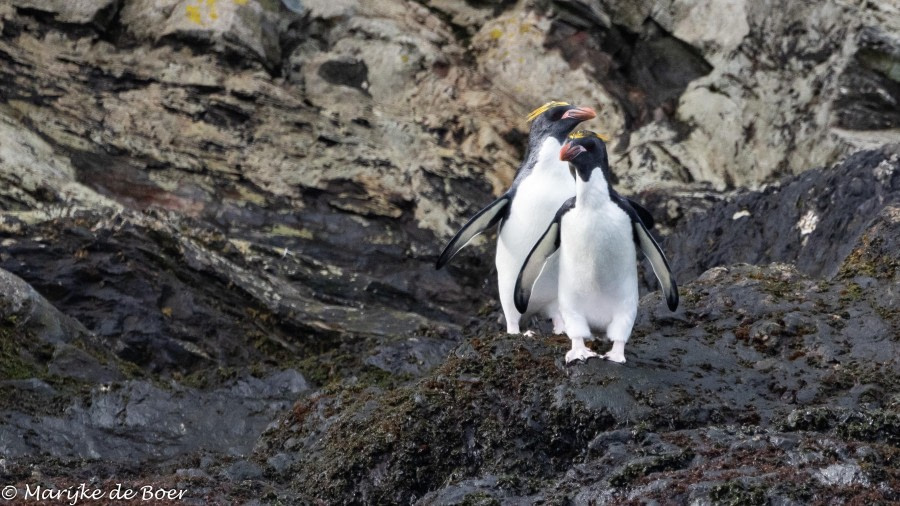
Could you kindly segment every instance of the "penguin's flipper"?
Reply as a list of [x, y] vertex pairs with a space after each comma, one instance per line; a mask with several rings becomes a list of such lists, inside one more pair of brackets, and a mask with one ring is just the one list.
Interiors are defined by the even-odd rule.
[[476, 214], [460, 229], [445, 247], [436, 263], [436, 269], [440, 269], [447, 263], [464, 247], [475, 237], [500, 221], [506, 213], [504, 212], [511, 201], [511, 195], [507, 193], [498, 198]]
[[668, 308], [673, 311], [677, 308], [679, 301], [678, 289], [667, 260], [661, 248], [652, 236], [643, 222], [640, 213], [633, 207], [631, 201], [612, 192], [612, 197], [617, 203], [631, 218], [635, 242], [650, 262], [654, 272], [661, 286], [666, 299]]
[[661, 248], [641, 221], [639, 220], [633, 222], [634, 234], [641, 249], [650, 262], [654, 272], [661, 286], [666, 298], [668, 308], [673, 311], [677, 308], [679, 301], [679, 297], [677, 285], [665, 256]]
[[646, 227], [646, 228], [650, 229], [654, 228], [655, 224], [655, 220], [649, 210], [644, 207], [632, 199], [629, 198], [627, 199]]
[[533, 247], [526, 259], [517, 277], [514, 293], [514, 301], [516, 309], [524, 315], [527, 309], [533, 286], [542, 271], [546, 260], [560, 247], [560, 233], [562, 216], [574, 206], [575, 197], [569, 199], [562, 205], [544, 233]]

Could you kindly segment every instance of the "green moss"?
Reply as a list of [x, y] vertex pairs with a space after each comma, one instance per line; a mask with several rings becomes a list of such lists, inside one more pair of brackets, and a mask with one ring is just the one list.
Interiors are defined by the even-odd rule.
[[863, 290], [861, 286], [856, 283], [851, 282], [847, 284], [846, 288], [840, 292], [842, 302], [843, 301], [857, 301], [861, 299], [863, 294]]
[[782, 299], [793, 292], [794, 285], [784, 280], [767, 278], [763, 282], [762, 289], [767, 293], [778, 299]]
[[900, 443], [900, 413], [893, 411], [876, 410], [869, 412], [857, 412], [843, 418], [837, 428], [838, 435], [844, 437], [867, 441], [883, 441], [895, 445]]
[[841, 279], [849, 279], [858, 276], [887, 279], [893, 279], [900, 268], [900, 261], [885, 248], [883, 238], [877, 235], [873, 237], [867, 234], [862, 237], [861, 244], [848, 255], [841, 266], [838, 276]]
[[46, 376], [46, 368], [39, 366], [34, 360], [27, 360], [27, 343], [34, 342], [31, 336], [25, 335], [11, 323], [0, 324], [0, 380], [12, 380]]
[[[332, 409], [328, 434], [324, 435], [316, 460], [298, 470], [302, 487], [315, 487], [319, 497], [336, 501], [363, 486], [370, 486], [372, 503], [400, 503], [440, 486], [476, 475], [487, 463], [482, 460], [485, 455], [504, 455], [492, 465], [492, 472], [517, 477], [524, 491], [532, 479], [567, 468], [598, 432], [609, 430], [615, 423], [606, 411], [589, 409], [570, 397], [560, 404], [548, 385], [559, 381], [566, 372], [556, 365], [556, 352], [537, 340], [517, 340], [497, 339], [497, 334], [480, 334], [425, 379], [390, 390], [335, 382], [325, 389], [335, 395], [310, 404], [304, 404], [295, 409], [295, 417], [304, 428]], [[510, 421], [510, 407], [523, 402], [531, 406], [529, 419], [521, 423]], [[513, 457], [522, 451], [523, 443], [536, 458], [525, 461]], [[372, 469], [390, 470], [376, 484], [372, 483]], [[474, 495], [472, 501], [491, 501], [490, 497]], [[335, 392], [348, 392], [353, 388], [357, 392], [346, 396]]]
[[683, 452], [656, 456], [627, 464], [618, 472], [611, 477], [609, 481], [611, 486], [619, 488], [629, 485], [638, 479], [652, 473], [659, 472], [672, 471], [682, 469], [688, 465], [694, 457], [694, 453], [690, 450], [684, 450]]
[[749, 486], [737, 481], [730, 481], [724, 484], [712, 487], [710, 493], [710, 497], [716, 505], [739, 506], [745, 506], [764, 505], [768, 503], [764, 488], [760, 486]]
[[364, 363], [359, 353], [342, 348], [338, 348], [318, 355], [308, 357], [287, 365], [295, 367], [310, 381], [319, 386], [337, 385], [346, 378], [355, 377], [358, 384], [364, 387], [371, 386], [382, 388], [391, 388], [406, 383], [413, 378], [408, 374], [395, 374]]

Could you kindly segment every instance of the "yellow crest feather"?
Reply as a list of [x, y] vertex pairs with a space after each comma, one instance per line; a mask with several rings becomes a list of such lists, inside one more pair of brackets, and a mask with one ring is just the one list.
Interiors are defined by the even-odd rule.
[[579, 139], [584, 138], [589, 136], [593, 136], [607, 143], [609, 142], [609, 137], [604, 135], [598, 134], [594, 132], [585, 130], [580, 130], [572, 133], [567, 137], [570, 139]]
[[570, 105], [568, 102], [551, 101], [539, 107], [531, 112], [528, 116], [526, 120], [528, 122], [532, 121], [541, 114], [554, 107]]

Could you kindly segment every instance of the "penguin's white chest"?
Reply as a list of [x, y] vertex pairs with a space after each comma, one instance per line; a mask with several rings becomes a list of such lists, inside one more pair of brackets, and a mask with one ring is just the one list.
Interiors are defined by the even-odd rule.
[[559, 287], [560, 304], [566, 311], [578, 313], [594, 328], [605, 328], [616, 315], [636, 314], [638, 297], [636, 251], [631, 221], [628, 215], [613, 202], [609, 201], [600, 205], [592, 206], [578, 205], [563, 217], [561, 228]]
[[560, 207], [566, 200], [574, 195], [574, 185], [564, 163], [556, 162], [560, 166], [534, 172], [522, 182], [517, 189], [507, 221], [503, 225], [500, 238], [511, 247], [515, 247], [519, 257], [523, 260], [546, 229]]
[[[516, 278], [532, 248], [544, 233], [562, 204], [575, 194], [574, 183], [566, 163], [559, 160], [560, 143], [549, 138], [541, 147], [534, 169], [517, 187], [508, 218], [504, 221], [498, 239], [496, 261], [500, 296], [504, 307], [514, 307], [512, 300]], [[554, 255], [548, 262], [535, 284], [529, 306], [529, 312], [536, 311], [557, 299], [557, 261]]]

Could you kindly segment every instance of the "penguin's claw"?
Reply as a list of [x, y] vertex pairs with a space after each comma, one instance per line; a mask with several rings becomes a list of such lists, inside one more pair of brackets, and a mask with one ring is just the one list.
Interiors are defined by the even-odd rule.
[[529, 330], [525, 332], [524, 332], [523, 336], [526, 337], [531, 337], [535, 336], [535, 332], [533, 330]]
[[583, 348], [571, 349], [566, 355], [565, 360], [567, 365], [573, 361], [578, 360], [586, 361], [590, 358], [599, 356], [598, 354], [585, 347]]

